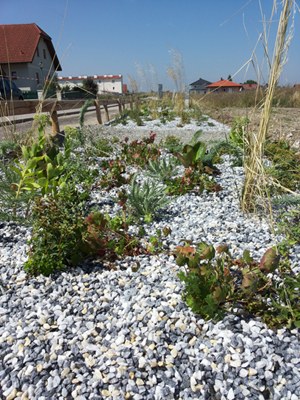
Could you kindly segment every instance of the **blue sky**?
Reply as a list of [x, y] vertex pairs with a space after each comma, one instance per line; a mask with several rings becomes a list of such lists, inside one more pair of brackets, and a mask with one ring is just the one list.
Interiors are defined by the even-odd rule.
[[[258, 80], [252, 63], [237, 73], [242, 66], [250, 59], [260, 34], [263, 30], [262, 17], [258, 0], [84, 0], [1, 0], [1, 24], [35, 22], [50, 35], [56, 50], [63, 69], [58, 75], [67, 76], [72, 75], [123, 74], [125, 83], [129, 83], [131, 77], [136, 80], [141, 90], [157, 89], [157, 83], [162, 83], [165, 89], [174, 89], [174, 84], [166, 72], [169, 67], [175, 68], [174, 53], [182, 60], [180, 68], [184, 71], [184, 82], [188, 84], [200, 78], [216, 81], [231, 74], [235, 82], [243, 82], [248, 79]], [[300, 81], [299, 11], [296, 11], [294, 36], [288, 54], [288, 61], [284, 68], [281, 78], [281, 84], [293, 84]], [[255, 65], [263, 72], [262, 82], [267, 80], [267, 70], [261, 42], [257, 45]], [[269, 44], [271, 55], [278, 21], [280, 6], [271, 24]], [[261, 0], [263, 14], [267, 20], [270, 18], [273, 0]]]

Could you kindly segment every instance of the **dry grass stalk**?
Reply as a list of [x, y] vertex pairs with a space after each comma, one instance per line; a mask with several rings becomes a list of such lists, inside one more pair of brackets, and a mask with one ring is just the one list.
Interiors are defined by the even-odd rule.
[[290, 19], [292, 6], [295, 0], [284, 0], [277, 31], [274, 53], [269, 79], [268, 87], [265, 98], [260, 123], [259, 129], [257, 134], [253, 133], [247, 135], [245, 144], [247, 149], [246, 151], [244, 167], [245, 169], [245, 179], [242, 196], [241, 204], [243, 211], [250, 212], [255, 211], [259, 199], [268, 199], [268, 184], [264, 168], [263, 162], [264, 146], [267, 135], [271, 112], [273, 96], [277, 84], [284, 64], [285, 64], [287, 51], [291, 38], [291, 33], [288, 34], [288, 27]]

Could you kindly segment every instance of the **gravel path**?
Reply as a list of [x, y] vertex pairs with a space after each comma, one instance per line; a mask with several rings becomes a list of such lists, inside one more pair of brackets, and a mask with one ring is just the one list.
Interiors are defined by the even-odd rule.
[[[236, 399], [287, 399], [296, 400], [300, 398], [300, 331], [281, 329], [275, 333], [258, 320], [229, 315], [218, 323], [207, 322], [192, 313], [181, 299], [182, 285], [177, 276], [179, 269], [172, 255], [143, 256], [128, 258], [116, 263], [117, 271], [106, 271], [100, 263], [87, 263], [70, 271], [51, 277], [27, 278], [21, 267], [26, 259], [27, 239], [31, 236], [28, 230], [15, 224], [0, 223], [0, 397], [7, 400], [86, 399], [136, 400], [207, 399], [231, 400]], [[145, 227], [149, 235], [167, 224], [173, 231], [163, 244], [170, 251], [184, 238], [196, 241], [204, 240], [216, 244], [226, 241], [237, 256], [247, 247], [257, 258], [275, 241], [266, 221], [255, 218], [248, 218], [240, 212], [237, 189], [243, 180], [242, 168], [232, 168], [227, 160], [221, 167], [223, 172], [218, 179], [224, 190], [214, 194], [204, 194], [200, 197], [188, 195], [175, 199], [158, 221]], [[100, 208], [104, 193], [95, 191], [91, 196]], [[207, 137], [216, 140], [216, 135], [225, 135], [221, 131], [217, 134], [207, 133]], [[142, 133], [127, 127], [131, 137]], [[105, 127], [104, 131], [109, 135], [117, 128]], [[157, 130], [158, 135], [165, 136], [168, 130]], [[299, 265], [299, 256], [294, 254], [294, 265]], [[188, 129], [179, 133], [186, 139]], [[137, 273], [131, 268], [140, 265]]]

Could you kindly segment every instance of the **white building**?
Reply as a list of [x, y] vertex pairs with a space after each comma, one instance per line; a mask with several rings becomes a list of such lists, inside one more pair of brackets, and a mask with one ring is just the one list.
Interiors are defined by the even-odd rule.
[[88, 76], [76, 76], [62, 77], [58, 77], [58, 83], [61, 88], [68, 86], [72, 89], [72, 88], [77, 87], [81, 87], [84, 80], [88, 78], [92, 79], [97, 84], [98, 88], [98, 94], [111, 93], [123, 93], [123, 79], [122, 75], [96, 75]]

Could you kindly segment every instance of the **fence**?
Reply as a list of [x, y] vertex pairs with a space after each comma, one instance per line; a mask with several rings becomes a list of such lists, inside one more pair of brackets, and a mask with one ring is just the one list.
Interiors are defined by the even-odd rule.
[[[55, 99], [44, 99], [43, 101], [31, 100], [0, 101], [0, 111], [1, 117], [16, 116], [26, 114], [35, 114], [41, 112], [49, 112], [52, 124], [52, 132], [54, 136], [60, 132], [59, 126], [58, 111], [78, 109], [84, 105], [86, 100], [63, 100], [59, 101]], [[133, 109], [134, 102], [138, 100], [130, 96], [126, 96], [113, 99], [98, 99], [92, 100], [91, 106], [95, 111], [98, 123], [103, 124], [102, 117], [101, 108], [104, 110], [106, 121], [110, 121], [109, 110], [109, 106], [117, 106], [120, 114], [125, 108], [126, 104], [130, 104], [130, 108]]]

